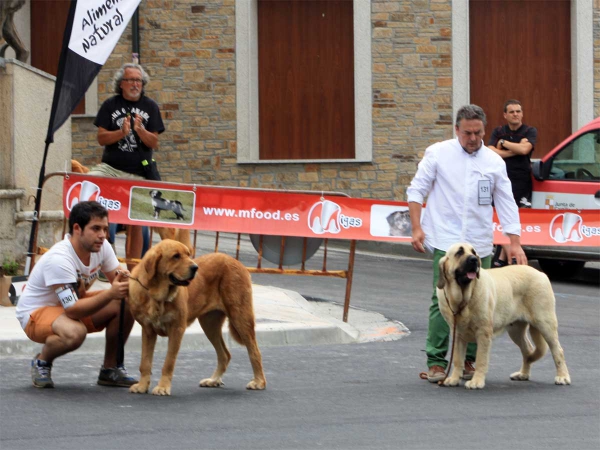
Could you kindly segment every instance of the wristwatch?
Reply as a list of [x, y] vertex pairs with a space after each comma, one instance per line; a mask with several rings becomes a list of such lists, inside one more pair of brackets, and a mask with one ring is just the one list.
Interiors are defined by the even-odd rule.
[[505, 140], [503, 139], [500, 140], [501, 148], [504, 149], [505, 149], [504, 142], [505, 144]]

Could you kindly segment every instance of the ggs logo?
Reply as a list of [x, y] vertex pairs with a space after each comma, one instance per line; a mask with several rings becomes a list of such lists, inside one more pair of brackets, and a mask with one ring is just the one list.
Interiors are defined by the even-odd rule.
[[121, 203], [116, 200], [106, 199], [100, 195], [100, 188], [95, 184], [86, 180], [84, 181], [73, 184], [67, 193], [66, 200], [66, 205], [68, 210], [71, 211], [74, 205], [82, 201], [96, 201], [100, 203], [109, 210], [121, 210]]
[[550, 225], [550, 235], [554, 241], [558, 243], [575, 242], [581, 242], [585, 237], [589, 238], [593, 236], [600, 236], [600, 227], [592, 227], [584, 225], [582, 217], [577, 214], [569, 212], [565, 212], [554, 217]]
[[329, 233], [336, 234], [340, 232], [341, 228], [360, 227], [363, 221], [359, 218], [345, 216], [341, 212], [341, 207], [334, 202], [322, 199], [322, 200], [314, 204], [311, 208], [308, 215], [308, 227], [316, 234], [320, 234]]

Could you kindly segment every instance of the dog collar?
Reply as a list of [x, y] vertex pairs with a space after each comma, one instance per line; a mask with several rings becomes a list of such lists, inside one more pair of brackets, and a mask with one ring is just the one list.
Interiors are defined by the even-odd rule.
[[455, 313], [451, 306], [449, 301], [449, 297], [447, 293], [445, 287], [443, 290], [445, 299], [450, 310], [453, 314], [455, 316], [461, 313], [467, 303], [463, 298], [462, 302], [458, 305], [458, 310]]

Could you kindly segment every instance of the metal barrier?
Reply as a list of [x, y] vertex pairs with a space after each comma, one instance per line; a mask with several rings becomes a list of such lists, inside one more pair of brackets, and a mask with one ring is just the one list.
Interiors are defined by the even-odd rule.
[[[279, 260], [277, 268], [268, 268], [262, 267], [264, 235], [259, 235], [258, 254], [256, 267], [250, 267], [246, 266], [250, 273], [256, 273], [276, 275], [319, 276], [339, 278], [346, 279], [346, 285], [342, 320], [347, 323], [350, 303], [356, 246], [357, 240], [351, 240], [348, 261], [348, 268], [345, 270], [327, 270], [328, 238], [324, 239], [323, 259], [322, 263], [321, 270], [312, 270], [306, 269], [307, 253], [307, 245], [310, 238], [304, 236], [303, 240], [301, 264], [300, 269], [289, 269], [283, 268], [283, 264], [285, 253], [286, 236], [281, 236], [280, 241]], [[242, 233], [233, 233], [237, 235], [237, 241], [235, 258], [239, 261], [240, 253], [241, 237]], [[123, 263], [138, 264], [142, 259], [134, 258], [124, 258], [118, 257], [119, 262]], [[33, 253], [40, 255], [46, 252], [48, 248], [37, 247], [37, 235], [36, 235]], [[219, 239], [221, 232], [217, 230], [212, 230], [216, 233], [215, 238], [214, 252], [219, 252]], [[69, 174], [65, 172], [56, 172], [46, 175], [44, 182], [48, 179], [55, 176], [65, 176]], [[193, 230], [193, 256], [195, 256], [198, 230]], [[348, 196], [342, 193], [328, 192], [324, 193], [318, 192], [320, 194], [326, 194], [330, 196]], [[66, 217], [63, 220], [63, 237], [66, 232]], [[299, 191], [294, 192], [315, 194], [315, 192]], [[150, 241], [152, 243], [152, 233]]]

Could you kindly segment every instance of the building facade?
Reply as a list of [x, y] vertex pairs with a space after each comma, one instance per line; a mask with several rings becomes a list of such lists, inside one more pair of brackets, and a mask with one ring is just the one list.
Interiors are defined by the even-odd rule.
[[[505, 98], [518, 98], [523, 102], [526, 122], [538, 127], [541, 139], [535, 152], [541, 157], [568, 134], [600, 114], [600, 5], [598, 0], [559, 1], [377, 0], [341, 0], [333, 2], [312, 0], [276, 1], [266, 0], [142, 0], [137, 25], [130, 24], [87, 95], [85, 106], [72, 116], [72, 157], [89, 166], [99, 162], [102, 154], [93, 122], [99, 104], [111, 95], [111, 75], [136, 52], [151, 78], [145, 92], [159, 103], [166, 126], [156, 156], [163, 179], [174, 182], [245, 187], [342, 192], [354, 197], [406, 200], [405, 191], [427, 146], [437, 141], [453, 137], [453, 119], [459, 106], [470, 102], [482, 105], [490, 118], [486, 134], [502, 122], [502, 105]], [[51, 9], [41, 10], [46, 2], [28, 1], [16, 21], [25, 42], [31, 44], [33, 66], [47, 40], [35, 25], [38, 16], [47, 17]], [[508, 33], [505, 20], [508, 15], [521, 34], [514, 38]]]

